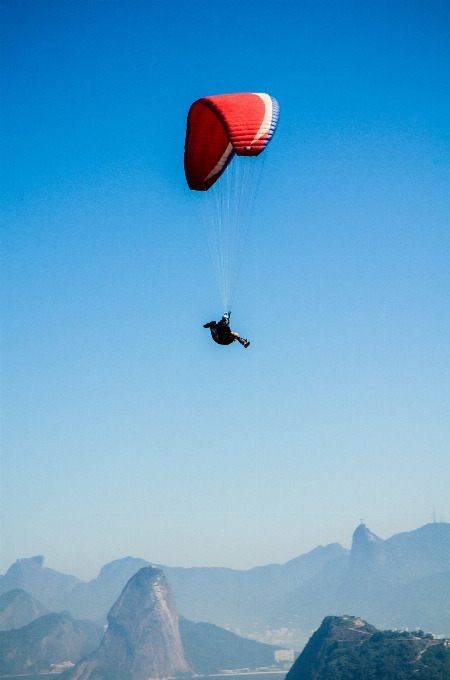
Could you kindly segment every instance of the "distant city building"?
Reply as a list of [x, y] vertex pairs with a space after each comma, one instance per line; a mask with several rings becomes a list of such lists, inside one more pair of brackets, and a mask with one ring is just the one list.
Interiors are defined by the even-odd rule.
[[55, 664], [51, 664], [52, 673], [60, 673], [67, 670], [75, 665], [70, 661], [66, 661], [59, 663]]

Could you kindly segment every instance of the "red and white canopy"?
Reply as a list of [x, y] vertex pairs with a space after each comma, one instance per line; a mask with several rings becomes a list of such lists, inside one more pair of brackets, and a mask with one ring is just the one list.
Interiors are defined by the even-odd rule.
[[211, 187], [225, 170], [235, 153], [240, 156], [257, 156], [263, 151], [273, 136], [277, 125], [279, 114], [279, 106], [275, 99], [264, 93], [240, 93], [211, 96], [202, 98], [193, 103], [188, 113], [184, 161], [186, 180], [191, 190], [205, 191]]

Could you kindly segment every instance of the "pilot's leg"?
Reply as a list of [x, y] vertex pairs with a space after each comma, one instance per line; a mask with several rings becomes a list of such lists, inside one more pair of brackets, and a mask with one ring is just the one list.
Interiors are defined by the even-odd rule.
[[234, 340], [236, 340], [246, 348], [250, 345], [250, 342], [248, 341], [249, 340], [243, 339], [236, 333], [235, 332], [231, 332], [231, 336], [232, 336]]

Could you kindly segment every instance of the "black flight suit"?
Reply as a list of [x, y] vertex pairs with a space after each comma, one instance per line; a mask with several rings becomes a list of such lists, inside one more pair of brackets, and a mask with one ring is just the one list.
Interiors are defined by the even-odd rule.
[[223, 345], [228, 345], [232, 343], [236, 339], [231, 336], [231, 330], [228, 324], [222, 319], [217, 323], [214, 321], [208, 323], [204, 325], [205, 328], [209, 328], [213, 339], [216, 343]]

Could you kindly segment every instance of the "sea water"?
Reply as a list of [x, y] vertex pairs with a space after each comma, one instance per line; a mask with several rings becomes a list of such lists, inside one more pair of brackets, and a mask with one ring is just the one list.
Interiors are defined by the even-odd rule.
[[244, 673], [225, 673], [216, 674], [209, 676], [198, 676], [201, 678], [224, 678], [228, 677], [232, 680], [284, 680], [286, 675], [287, 671], [283, 671], [273, 672], [274, 671], [260, 672], [254, 672], [252, 671]]
[[[217, 674], [210, 676], [196, 676], [201, 680], [201, 678], [224, 678], [228, 677], [232, 680], [284, 680], [287, 671], [272, 672], [274, 671], [260, 672], [254, 672], [250, 671], [245, 673], [235, 673]], [[35, 674], [15, 676], [0, 676], [3, 678], [10, 680], [57, 680], [61, 674], [57, 673], [42, 673], [40, 674]]]

